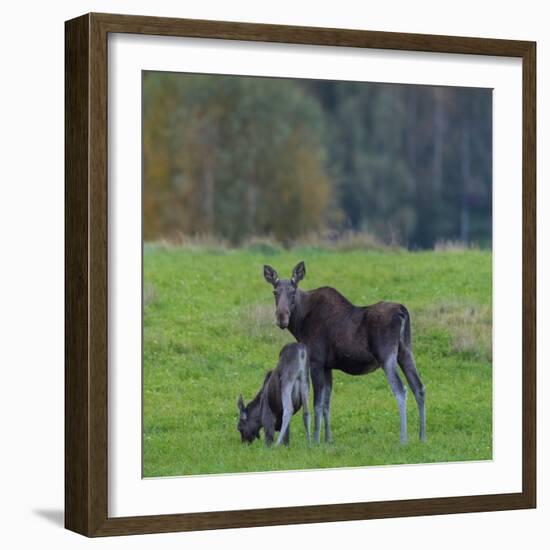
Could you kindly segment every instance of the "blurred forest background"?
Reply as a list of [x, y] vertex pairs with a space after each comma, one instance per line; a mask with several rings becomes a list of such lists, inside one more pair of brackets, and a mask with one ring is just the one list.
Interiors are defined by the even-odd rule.
[[442, 241], [491, 247], [492, 175], [492, 91], [488, 89], [171, 73], [147, 71], [143, 73], [143, 228], [145, 241], [191, 237], [213, 237], [236, 247], [252, 239], [269, 238], [289, 247], [313, 236], [331, 240], [360, 235], [382, 243], [417, 249], [432, 248]]

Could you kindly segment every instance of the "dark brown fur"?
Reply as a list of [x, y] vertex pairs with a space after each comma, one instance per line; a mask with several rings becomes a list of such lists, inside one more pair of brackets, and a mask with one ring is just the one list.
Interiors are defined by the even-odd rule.
[[406, 441], [406, 391], [397, 372], [397, 363], [401, 367], [418, 403], [420, 415], [420, 438], [425, 439], [425, 426], [424, 405], [425, 389], [418, 375], [412, 354], [410, 317], [407, 308], [399, 303], [381, 302], [367, 306], [355, 306], [334, 288], [324, 287], [309, 291], [298, 290], [298, 283], [305, 275], [305, 265], [301, 262], [295, 267], [291, 280], [279, 280], [276, 271], [269, 266], [264, 266], [264, 278], [274, 286], [276, 301], [276, 320], [280, 329], [288, 328], [298, 342], [304, 343], [308, 348], [314, 395], [315, 421], [315, 440], [319, 440], [321, 414], [325, 423], [325, 438], [330, 441], [330, 399], [332, 388], [332, 369], [340, 370], [352, 375], [368, 374], [382, 366], [398, 402], [401, 419], [401, 440]]

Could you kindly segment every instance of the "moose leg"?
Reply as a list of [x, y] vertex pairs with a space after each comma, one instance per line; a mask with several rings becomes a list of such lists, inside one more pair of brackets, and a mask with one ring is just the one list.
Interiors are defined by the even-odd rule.
[[262, 424], [264, 431], [265, 439], [265, 443], [266, 447], [270, 447], [273, 442], [275, 431], [275, 419], [273, 415], [270, 410], [262, 410]]
[[289, 446], [290, 438], [290, 426], [288, 426], [283, 439], [283, 444], [288, 447]]
[[393, 354], [383, 362], [383, 369], [392, 390], [397, 401], [400, 415], [400, 437], [401, 443], [406, 443], [407, 441], [406, 399], [407, 389], [403, 384], [398, 374], [397, 367], [396, 355]]
[[314, 414], [314, 441], [318, 444], [320, 441], [321, 420], [323, 412], [324, 404], [325, 379], [323, 366], [311, 366], [311, 375], [313, 388]]
[[305, 377], [300, 380], [300, 396], [303, 409], [303, 420], [304, 426], [306, 433], [306, 438], [308, 445], [310, 442], [310, 424], [309, 401], [309, 384], [306, 373]]
[[325, 430], [325, 442], [330, 443], [332, 439], [330, 421], [330, 408], [332, 388], [332, 379], [333, 377], [332, 370], [328, 369], [325, 372], [325, 387], [323, 403], [323, 415]]
[[292, 385], [289, 383], [283, 386], [282, 395], [283, 414], [282, 419], [281, 427], [278, 438], [276, 444], [278, 446], [283, 442], [284, 438], [289, 427], [290, 421], [292, 417], [293, 413], [292, 390]]
[[417, 403], [419, 414], [419, 436], [421, 441], [426, 441], [426, 427], [425, 404], [425, 388], [418, 374], [412, 352], [407, 348], [401, 345], [399, 349], [398, 360], [399, 364], [415, 397]]

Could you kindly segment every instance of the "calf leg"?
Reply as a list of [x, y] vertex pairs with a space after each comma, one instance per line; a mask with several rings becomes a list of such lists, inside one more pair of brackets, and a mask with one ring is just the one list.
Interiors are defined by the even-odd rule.
[[325, 430], [325, 442], [330, 443], [332, 440], [330, 418], [330, 408], [332, 388], [332, 383], [333, 375], [332, 370], [329, 369], [325, 371], [325, 387], [323, 405], [323, 415]]
[[407, 389], [403, 384], [398, 374], [396, 355], [394, 352], [390, 357], [383, 362], [383, 369], [397, 402], [400, 415], [400, 437], [401, 443], [407, 443], [406, 399]]
[[283, 439], [283, 444], [288, 447], [289, 446], [290, 438], [290, 426], [288, 426]]
[[268, 429], [264, 431], [265, 437], [265, 446], [269, 448], [272, 444], [274, 439], [275, 431], [274, 429]]
[[282, 443], [286, 435], [294, 410], [293, 411], [292, 392], [292, 386], [290, 383], [286, 383], [282, 389], [282, 397], [283, 413], [281, 427], [278, 438], [276, 444], [278, 446]]
[[324, 370], [322, 366], [315, 366], [311, 365], [311, 376], [313, 388], [314, 416], [314, 442], [319, 443], [320, 439], [321, 421], [324, 405], [324, 401], [325, 381]]
[[402, 344], [399, 349], [398, 360], [400, 366], [415, 397], [417, 403], [419, 414], [419, 436], [421, 441], [426, 441], [426, 427], [425, 404], [425, 388], [418, 374], [412, 352]]
[[275, 433], [275, 419], [273, 415], [270, 410], [262, 410], [262, 426], [264, 430], [265, 442], [266, 447], [270, 447], [273, 442]]
[[303, 421], [306, 434], [306, 438], [308, 445], [310, 442], [310, 424], [309, 401], [309, 382], [307, 378], [307, 373], [300, 380], [300, 394], [301, 402], [303, 409]]

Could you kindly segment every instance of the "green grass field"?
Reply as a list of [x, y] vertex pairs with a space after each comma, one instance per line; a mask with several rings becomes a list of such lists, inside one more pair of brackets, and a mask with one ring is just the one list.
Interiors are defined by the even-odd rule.
[[[309, 248], [287, 251], [261, 246], [237, 250], [165, 247], [146, 244], [144, 254], [143, 468], [144, 477], [258, 471], [477, 460], [492, 459], [491, 274], [491, 252], [478, 250], [434, 252], [379, 251], [331, 251]], [[357, 306], [384, 300], [403, 302], [411, 313], [414, 350], [419, 371], [427, 390], [427, 443], [418, 442], [418, 415], [412, 391], [408, 397], [409, 444], [399, 444], [399, 417], [396, 403], [381, 369], [369, 375], [354, 377], [335, 371], [332, 410], [333, 444], [306, 445], [300, 412], [293, 420], [290, 448], [265, 448], [262, 440], [243, 446], [237, 430], [237, 398], [241, 391], [247, 403], [259, 389], [266, 370], [275, 366], [280, 347], [294, 338], [275, 326], [272, 290], [262, 277], [262, 264], [271, 263], [284, 278], [299, 260], [306, 261], [307, 275], [301, 286], [305, 290], [327, 285], [334, 286]]]

